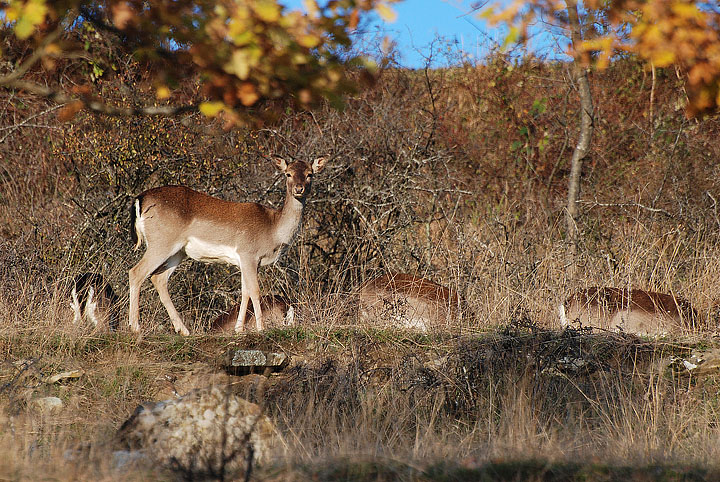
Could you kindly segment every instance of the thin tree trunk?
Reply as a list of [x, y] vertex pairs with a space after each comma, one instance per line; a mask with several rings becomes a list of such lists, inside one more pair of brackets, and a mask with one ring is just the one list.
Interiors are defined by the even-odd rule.
[[571, 169], [569, 178], [568, 201], [566, 214], [567, 234], [571, 253], [573, 266], [577, 252], [579, 239], [578, 220], [579, 215], [578, 202], [580, 195], [580, 180], [583, 161], [588, 155], [592, 139], [593, 129], [593, 105], [586, 63], [579, 52], [583, 38], [576, 0], [566, 0], [572, 44], [574, 54], [573, 71], [580, 98], [580, 132], [578, 142], [574, 150], [571, 163]]

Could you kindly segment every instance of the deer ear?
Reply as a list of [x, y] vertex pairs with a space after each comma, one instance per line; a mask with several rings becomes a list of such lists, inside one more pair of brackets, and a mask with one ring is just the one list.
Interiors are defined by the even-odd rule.
[[287, 168], [288, 164], [282, 157], [278, 156], [272, 156], [271, 159], [272, 161], [279, 170], [284, 172]]
[[313, 161], [312, 165], [312, 169], [313, 173], [317, 173], [321, 171], [327, 162], [327, 158], [325, 157], [318, 157]]

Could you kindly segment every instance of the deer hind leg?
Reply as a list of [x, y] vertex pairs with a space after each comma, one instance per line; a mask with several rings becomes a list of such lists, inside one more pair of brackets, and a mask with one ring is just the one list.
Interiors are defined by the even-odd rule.
[[167, 286], [169, 278], [176, 268], [185, 257], [184, 251], [180, 251], [172, 256], [160, 267], [151, 275], [151, 280], [157, 291], [161, 301], [165, 307], [170, 317], [176, 333], [180, 333], [185, 336], [189, 335], [189, 331], [184, 324], [180, 315], [175, 308], [170, 297]]
[[96, 329], [98, 325], [97, 300], [95, 294], [95, 288], [92, 286], [90, 286], [87, 293], [87, 298], [85, 306], [85, 318], [93, 323], [93, 324]]
[[143, 282], [151, 275], [177, 254], [172, 255], [173, 251], [167, 252], [148, 249], [141, 260], [129, 271], [129, 325], [132, 331], [139, 332], [139, 304], [140, 288]]
[[81, 305], [77, 292], [76, 286], [73, 286], [71, 294], [72, 299], [71, 306], [73, 310], [74, 315], [73, 322], [74, 324], [79, 325], [82, 320]]

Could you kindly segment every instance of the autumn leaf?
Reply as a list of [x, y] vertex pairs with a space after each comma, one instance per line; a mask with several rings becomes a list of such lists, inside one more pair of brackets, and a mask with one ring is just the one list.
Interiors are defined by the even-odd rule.
[[321, 40], [318, 36], [307, 34], [309, 35], [304, 35], [300, 36], [297, 40], [300, 45], [307, 48], [315, 48], [320, 44]]
[[79, 111], [84, 107], [84, 103], [79, 100], [71, 102], [58, 110], [57, 119], [61, 122], [66, 122], [72, 120]]
[[200, 112], [207, 117], [215, 117], [220, 112], [225, 109], [225, 103], [218, 101], [213, 101], [209, 102], [202, 102], [199, 107]]
[[166, 86], [165, 85], [161, 85], [156, 88], [156, 98], [161, 100], [169, 98], [171, 95], [170, 89]]
[[134, 23], [136, 16], [135, 12], [130, 5], [126, 2], [122, 2], [113, 4], [111, 9], [112, 13], [113, 22], [116, 27], [121, 30], [125, 29], [132, 23]]
[[256, 2], [252, 3], [253, 9], [258, 17], [264, 21], [269, 23], [273, 23], [278, 21], [280, 17], [281, 9], [278, 4], [271, 0], [257, 0]]
[[47, 7], [44, 0], [30, 0], [23, 5], [20, 5], [21, 2], [15, 1], [11, 3], [12, 8], [8, 12], [8, 18], [13, 19], [17, 19], [14, 30], [17, 37], [22, 40], [28, 38], [35, 31], [35, 27], [43, 22], [47, 13]]
[[260, 97], [256, 90], [255, 86], [251, 83], [245, 81], [238, 90], [237, 95], [241, 102], [244, 106], [248, 107], [254, 104]]
[[358, 9], [354, 9], [351, 13], [350, 18], [348, 23], [348, 27], [351, 29], [356, 29], [358, 24], [359, 24], [359, 11]]
[[303, 0], [303, 4], [308, 13], [311, 17], [313, 17], [317, 15], [319, 11], [319, 8], [316, 0]]
[[379, 3], [376, 7], [377, 12], [384, 21], [392, 23], [396, 20], [397, 16], [396, 12], [390, 8], [387, 4], [383, 3]]

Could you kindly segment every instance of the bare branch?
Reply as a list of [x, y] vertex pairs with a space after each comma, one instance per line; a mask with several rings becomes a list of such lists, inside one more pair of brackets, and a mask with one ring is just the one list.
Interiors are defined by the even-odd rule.
[[654, 213], [660, 213], [672, 218], [673, 216], [671, 213], [664, 209], [647, 206], [640, 203], [635, 202], [625, 203], [603, 203], [596, 200], [592, 201], [579, 200], [578, 203], [584, 204], [591, 207], [605, 207], [638, 208]]
[[193, 112], [198, 111], [199, 107], [198, 103], [178, 106], [170, 106], [124, 107], [112, 106], [88, 97], [72, 97], [61, 92], [39, 84], [32, 82], [20, 80], [14, 80], [6, 84], [6, 86], [26, 91], [47, 98], [56, 103], [60, 104], [64, 104], [77, 101], [81, 101], [87, 109], [95, 113], [118, 117], [147, 116], [173, 116], [188, 112]]

